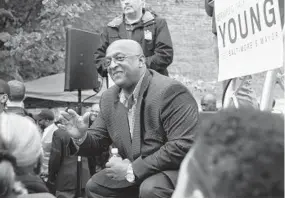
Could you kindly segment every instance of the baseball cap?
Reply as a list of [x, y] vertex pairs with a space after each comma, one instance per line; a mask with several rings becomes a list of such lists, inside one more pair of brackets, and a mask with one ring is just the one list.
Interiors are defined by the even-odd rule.
[[9, 86], [7, 82], [1, 79], [0, 80], [0, 94], [5, 94], [10, 95], [10, 90]]
[[34, 115], [34, 119], [37, 120], [43, 119], [54, 120], [54, 114], [51, 110], [47, 109], [43, 110], [39, 113], [40, 114]]

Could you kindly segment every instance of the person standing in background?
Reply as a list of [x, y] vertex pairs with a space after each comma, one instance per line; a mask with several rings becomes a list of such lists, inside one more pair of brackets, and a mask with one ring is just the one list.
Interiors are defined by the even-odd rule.
[[216, 98], [213, 94], [209, 93], [207, 94], [206, 94], [202, 97], [201, 102], [202, 111], [213, 111], [213, 112], [218, 110], [217, 107], [217, 102]]
[[13, 113], [26, 117], [34, 122], [35, 122], [34, 120], [25, 109], [24, 106], [24, 102], [26, 90], [24, 83], [21, 82], [17, 80], [12, 80], [8, 82], [8, 84], [10, 89], [10, 93], [9, 98], [7, 102], [7, 110], [5, 110], [9, 113]]
[[19, 81], [15, 80], [12, 80], [8, 82], [8, 84], [10, 89], [10, 93], [9, 98], [7, 102], [7, 112], [12, 112], [23, 116], [27, 116], [27, 114], [25, 110], [24, 109], [24, 105], [23, 101], [25, 97], [25, 87], [23, 83]]
[[107, 77], [107, 69], [103, 62], [106, 52], [107, 47], [113, 42], [120, 39], [131, 39], [137, 41], [141, 46], [146, 59], [145, 63], [146, 63], [147, 68], [152, 69], [164, 75], [168, 76], [168, 72], [167, 67], [172, 63], [173, 59], [173, 49], [172, 42], [169, 30], [165, 19], [159, 17], [155, 14], [145, 9], [145, 0], [120, 0], [121, 6], [123, 11], [123, 15], [117, 17], [107, 24], [103, 31], [101, 35], [101, 44], [95, 53], [95, 64], [97, 67], [99, 73], [103, 77]]
[[[61, 129], [57, 129], [53, 134], [52, 138], [51, 147], [48, 170], [48, 183], [54, 187], [55, 196], [59, 198], [73, 198], [76, 196], [77, 180], [77, 156], [71, 156], [68, 151], [67, 148], [70, 138], [67, 132]], [[87, 158], [82, 156], [82, 165], [81, 180], [82, 188], [81, 193], [82, 193], [81, 197], [84, 197], [84, 192], [85, 186], [90, 177]]]
[[38, 114], [34, 116], [35, 119], [40, 127], [43, 131], [41, 140], [42, 146], [43, 157], [41, 171], [41, 176], [44, 181], [47, 182], [48, 178], [48, 170], [50, 154], [52, 142], [53, 133], [58, 129], [54, 122], [54, 114], [51, 110], [45, 109]]

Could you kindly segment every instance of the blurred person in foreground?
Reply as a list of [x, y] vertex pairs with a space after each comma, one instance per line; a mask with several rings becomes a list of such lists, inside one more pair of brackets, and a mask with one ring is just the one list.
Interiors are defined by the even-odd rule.
[[284, 197], [284, 119], [278, 115], [267, 112], [262, 112], [258, 110], [247, 110], [227, 110], [221, 111], [212, 116], [209, 120], [201, 125], [200, 133], [193, 147], [188, 153], [182, 163], [180, 168], [178, 181], [176, 189], [172, 197], [177, 198], [202, 197], [211, 198], [250, 198], [255, 197], [259, 198], [264, 197]]
[[[76, 196], [77, 180], [77, 156], [71, 156], [67, 148], [68, 144], [70, 140], [70, 137], [67, 132], [61, 129], [57, 129], [53, 134], [49, 161], [48, 172], [48, 184], [53, 185], [54, 193], [57, 198], [73, 198]], [[81, 193], [85, 193], [84, 192], [85, 186], [90, 177], [87, 158], [82, 157], [81, 162], [82, 160], [82, 168], [81, 177], [82, 189]], [[80, 197], [85, 196], [82, 194]]]
[[4, 112], [6, 107], [6, 104], [8, 100], [8, 96], [10, 95], [10, 90], [9, 86], [6, 81], [5, 81], [1, 79], [0, 80], [0, 113]]
[[71, 153], [86, 156], [99, 154], [111, 145], [118, 149], [120, 157], [112, 157], [106, 164], [106, 168], [94, 175], [88, 182], [86, 186], [87, 197], [170, 197], [175, 187], [180, 163], [193, 144], [198, 122], [198, 107], [196, 101], [188, 89], [179, 82], [147, 68], [146, 61], [140, 44], [132, 40], [123, 39], [113, 42], [107, 49], [105, 63], [112, 78], [116, 85], [109, 88], [102, 96], [100, 102], [100, 113], [88, 131], [88, 113], [81, 118], [74, 111], [62, 112], [61, 117], [63, 123], [60, 127], [68, 131], [72, 139], [69, 146]]
[[9, 113], [2, 113], [0, 116], [0, 197], [17, 197], [18, 195], [32, 193], [47, 193], [48, 190], [41, 178], [34, 171], [36, 166], [37, 167], [41, 157], [41, 136], [35, 124], [30, 120], [17, 114]]
[[42, 135], [41, 142], [42, 146], [43, 158], [41, 170], [41, 176], [44, 181], [47, 182], [48, 178], [48, 168], [52, 141], [53, 136], [54, 132], [59, 128], [55, 125], [54, 120], [55, 119], [53, 111], [48, 109], [43, 109], [39, 114], [35, 115], [34, 116], [35, 119], [42, 130], [43, 130]]
[[217, 107], [217, 101], [216, 97], [212, 94], [210, 93], [205, 94], [202, 98], [201, 101], [202, 112], [203, 111], [207, 111], [214, 112], [218, 110]]
[[131, 39], [138, 42], [141, 46], [143, 50], [145, 57], [145, 63], [148, 69], [152, 69], [156, 71], [161, 74], [168, 76], [168, 72], [167, 67], [172, 63], [173, 59], [173, 49], [172, 42], [170, 34], [167, 23], [165, 19], [159, 17], [145, 8], [145, 0], [120, 0], [121, 5], [123, 13], [121, 16], [117, 17], [107, 24], [103, 31], [101, 35], [101, 44], [95, 53], [95, 63], [98, 69], [99, 74], [104, 77], [108, 76], [107, 75], [107, 69], [104, 65], [104, 59], [108, 46], [113, 42], [120, 39]]

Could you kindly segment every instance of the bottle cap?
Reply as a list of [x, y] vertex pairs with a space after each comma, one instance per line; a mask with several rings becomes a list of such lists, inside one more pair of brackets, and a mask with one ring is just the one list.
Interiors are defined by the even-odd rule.
[[112, 154], [118, 154], [118, 148], [112, 148], [111, 151]]

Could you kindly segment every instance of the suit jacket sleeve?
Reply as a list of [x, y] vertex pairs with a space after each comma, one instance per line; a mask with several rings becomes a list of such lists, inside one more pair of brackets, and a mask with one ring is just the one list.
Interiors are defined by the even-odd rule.
[[107, 27], [106, 26], [103, 30], [103, 32], [101, 34], [100, 41], [100, 45], [96, 52], [95, 52], [94, 56], [95, 60], [95, 64], [97, 68], [98, 72], [102, 77], [106, 77], [107, 75], [107, 70], [106, 70], [102, 61], [105, 56], [107, 47], [109, 46], [108, 35]]
[[57, 174], [61, 165], [61, 161], [63, 154], [62, 155], [63, 148], [61, 139], [58, 133], [61, 130], [56, 130], [54, 133], [52, 140], [52, 144], [51, 149], [49, 163], [49, 179], [51, 182], [55, 182]]
[[196, 101], [186, 88], [180, 85], [181, 84], [177, 84], [167, 89], [165, 93], [162, 101], [161, 110], [161, 119], [164, 131], [166, 134], [167, 140], [165, 144], [157, 151], [150, 155], [146, 157], [140, 157], [135, 160], [132, 164], [134, 172], [138, 179], [144, 179], [149, 176], [162, 171], [169, 170], [175, 170], [179, 169], [180, 164], [193, 143], [195, 135], [195, 131], [198, 123], [198, 109]]
[[165, 69], [172, 63], [173, 59], [173, 47], [171, 38], [167, 23], [165, 19], [157, 19], [156, 22], [157, 29], [156, 32], [155, 44], [154, 55], [151, 56], [146, 58], [146, 64], [148, 68], [158, 71], [161, 69]]
[[69, 148], [71, 152], [71, 155], [78, 155], [87, 157], [90, 156], [94, 156], [99, 155], [103, 152], [106, 151], [111, 143], [111, 140], [109, 136], [105, 122], [102, 116], [102, 111], [100, 111], [96, 119], [89, 129], [87, 131], [87, 136], [85, 140], [80, 146], [78, 150], [77, 149], [74, 145], [73, 141], [71, 139], [69, 143]]

